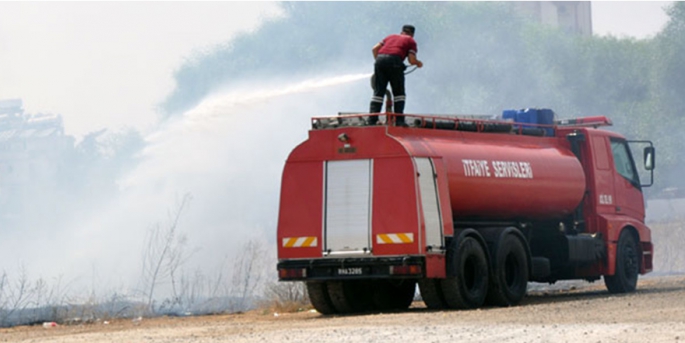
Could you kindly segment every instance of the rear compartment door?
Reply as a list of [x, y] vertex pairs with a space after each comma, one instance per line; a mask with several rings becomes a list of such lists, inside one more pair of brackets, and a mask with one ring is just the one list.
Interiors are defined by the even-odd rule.
[[415, 162], [417, 170], [419, 187], [421, 200], [421, 206], [423, 210], [423, 216], [425, 224], [425, 237], [426, 239], [425, 246], [437, 250], [442, 246], [442, 223], [436, 183], [436, 173], [431, 159], [427, 158], [415, 158]]
[[327, 161], [325, 170], [324, 209], [324, 252], [331, 255], [338, 254], [362, 254], [371, 252], [370, 232], [371, 214], [371, 198], [373, 162], [369, 159], [363, 160]]

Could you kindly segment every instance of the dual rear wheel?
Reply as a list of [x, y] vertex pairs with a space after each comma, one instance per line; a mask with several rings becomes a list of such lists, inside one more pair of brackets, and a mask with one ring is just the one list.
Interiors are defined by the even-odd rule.
[[374, 311], [395, 311], [407, 309], [413, 301], [416, 289], [416, 281], [407, 279], [392, 280], [387, 278], [382, 280], [357, 280], [317, 282], [313, 281], [307, 282], [307, 288], [310, 300], [315, 309], [322, 314], [344, 314]]
[[486, 299], [486, 304], [498, 306], [512, 306], [520, 303], [527, 291], [527, 286], [529, 275], [529, 268], [527, 251], [522, 241], [514, 235], [508, 234], [499, 242], [494, 259], [492, 275], [490, 285]]
[[458, 309], [463, 309], [476, 308], [482, 306], [485, 300], [487, 294], [489, 277], [488, 272], [488, 261], [485, 251], [479, 242], [474, 237], [465, 237], [451, 245], [447, 252], [447, 258], [446, 265], [448, 278], [441, 280], [440, 284], [445, 303], [449, 308]]
[[526, 294], [529, 271], [528, 257], [525, 245], [515, 234], [505, 234], [493, 248], [494, 254], [490, 259], [486, 249], [479, 239], [469, 236], [454, 240], [448, 248], [446, 257], [447, 279], [424, 279], [419, 281], [419, 287], [424, 301], [429, 309], [471, 309], [480, 307], [484, 305], [507, 306], [518, 304]]

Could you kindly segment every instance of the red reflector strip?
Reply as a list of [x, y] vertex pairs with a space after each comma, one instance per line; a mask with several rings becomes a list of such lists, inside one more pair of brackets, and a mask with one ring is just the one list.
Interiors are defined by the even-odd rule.
[[295, 269], [279, 269], [279, 278], [282, 279], [301, 279], [306, 277], [306, 269], [304, 268], [299, 268]]
[[419, 265], [403, 265], [399, 266], [390, 266], [390, 274], [393, 275], [418, 275], [422, 274], [422, 267]]

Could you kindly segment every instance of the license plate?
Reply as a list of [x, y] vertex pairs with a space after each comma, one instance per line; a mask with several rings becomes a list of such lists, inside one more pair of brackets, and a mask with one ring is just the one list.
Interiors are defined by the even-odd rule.
[[338, 268], [338, 275], [344, 276], [349, 275], [363, 275], [363, 269], [360, 267], [356, 267], [352, 268]]

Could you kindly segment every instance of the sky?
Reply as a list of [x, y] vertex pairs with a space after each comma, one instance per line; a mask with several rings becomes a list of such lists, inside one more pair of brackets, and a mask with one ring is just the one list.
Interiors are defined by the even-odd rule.
[[647, 2], [643, 1], [600, 1], [592, 3], [591, 7], [593, 26], [593, 33], [597, 35], [606, 35], [610, 34], [614, 36], [621, 37], [625, 36], [641, 39], [648, 38], [660, 31], [664, 24], [668, 21], [668, 17], [663, 9], [672, 2], [658, 1]]
[[[66, 133], [78, 137], [103, 128], [117, 129], [129, 126], [145, 132], [158, 120], [157, 106], [173, 89], [173, 73], [187, 59], [202, 51], [228, 41], [238, 33], [257, 28], [263, 19], [281, 15], [277, 3], [265, 2], [0, 2], [0, 100], [22, 98], [26, 114], [49, 113], [62, 115]], [[668, 19], [662, 9], [667, 2], [593, 2], [593, 28], [596, 34], [646, 38], [658, 32]]]
[[26, 113], [47, 113], [62, 114], [66, 133], [78, 136], [104, 128], [115, 128], [129, 126], [144, 130], [157, 120], [156, 106], [173, 90], [173, 72], [182, 65], [184, 60], [203, 50], [228, 41], [239, 32], [255, 29], [263, 19], [279, 15], [276, 3], [258, 2], [0, 2], [0, 99], [22, 98]]

